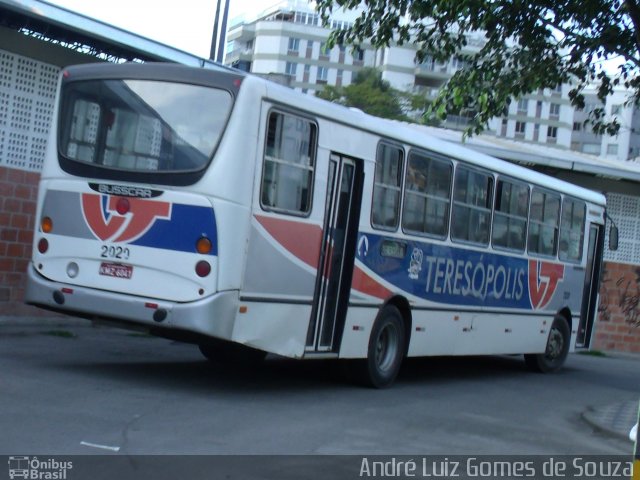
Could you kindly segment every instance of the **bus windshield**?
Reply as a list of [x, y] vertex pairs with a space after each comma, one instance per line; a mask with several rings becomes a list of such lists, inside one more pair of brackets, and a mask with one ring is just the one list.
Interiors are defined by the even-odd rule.
[[60, 120], [60, 154], [70, 160], [104, 168], [143, 172], [199, 171], [207, 165], [222, 134], [233, 103], [233, 97], [228, 91], [198, 85], [144, 80], [125, 80], [97, 80], [69, 82], [63, 89]]

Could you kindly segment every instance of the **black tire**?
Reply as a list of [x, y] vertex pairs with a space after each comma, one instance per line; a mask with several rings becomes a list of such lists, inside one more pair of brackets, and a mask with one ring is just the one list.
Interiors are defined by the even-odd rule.
[[395, 381], [400, 369], [405, 353], [405, 333], [403, 317], [400, 312], [395, 306], [387, 305], [380, 312], [373, 325], [369, 340], [367, 358], [363, 360], [350, 361], [347, 365], [349, 374], [353, 380], [366, 386], [380, 389], [390, 387]]
[[214, 363], [228, 364], [242, 366], [253, 366], [262, 362], [265, 358], [267, 354], [266, 352], [243, 345], [226, 341], [213, 339], [204, 344], [199, 344], [199, 348], [204, 357]]
[[525, 363], [533, 371], [541, 373], [549, 373], [557, 371], [563, 366], [567, 357], [569, 350], [571, 333], [567, 322], [564, 317], [557, 316], [554, 319], [550, 329], [547, 341], [545, 353], [541, 354], [525, 354]]

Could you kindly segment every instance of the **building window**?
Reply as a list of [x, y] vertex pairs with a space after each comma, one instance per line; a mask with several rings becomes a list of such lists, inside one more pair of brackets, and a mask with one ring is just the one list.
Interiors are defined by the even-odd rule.
[[517, 109], [518, 113], [522, 113], [526, 114], [528, 110], [528, 99], [520, 99], [518, 102], [518, 104]]
[[354, 52], [353, 54], [354, 60], [355, 61], [361, 62], [364, 61], [364, 50], [358, 47]]
[[607, 155], [617, 155], [618, 153], [618, 144], [608, 144], [607, 147]]
[[294, 19], [295, 23], [298, 23], [310, 25], [319, 25], [319, 15], [310, 13], [300, 12], [296, 12]]
[[452, 239], [467, 242], [488, 245], [490, 231], [493, 181], [491, 174], [476, 171], [459, 164], [455, 172], [454, 201], [451, 234]]
[[447, 235], [451, 193], [451, 188], [453, 165], [449, 162], [430, 158], [424, 153], [410, 152], [406, 176], [405, 191], [402, 224], [404, 231], [412, 233], [432, 235], [443, 238]]
[[320, 47], [320, 57], [329, 57], [331, 49], [328, 47], [327, 42], [321, 42]]
[[582, 152], [588, 154], [599, 155], [601, 150], [601, 146], [600, 144], [590, 143], [586, 143], [582, 145]]
[[294, 77], [296, 76], [297, 64], [292, 62], [286, 62], [285, 69], [285, 73], [287, 76]]
[[515, 125], [515, 135], [521, 137], [523, 137], [525, 133], [526, 126], [526, 122], [517, 121]]
[[276, 112], [272, 112], [269, 117], [266, 139], [263, 176], [261, 188], [261, 204], [267, 210], [276, 210], [299, 215], [309, 213], [311, 208], [312, 191], [316, 144], [316, 125], [308, 120], [293, 115]]
[[393, 230], [397, 229], [399, 221], [400, 206], [401, 183], [403, 164], [403, 149], [382, 143], [378, 147], [376, 162], [373, 194], [372, 215], [371, 221], [373, 226], [380, 228]]
[[510, 249], [524, 252], [526, 239], [529, 198], [529, 189], [528, 185], [500, 179], [497, 183], [495, 206], [495, 214], [493, 222], [492, 241], [493, 245], [500, 248]]
[[327, 82], [328, 74], [328, 68], [324, 67], [318, 67], [317, 70], [317, 82], [320, 83], [325, 83]]
[[548, 126], [550, 127], [547, 127], [547, 138], [556, 139], [557, 139], [557, 127], [553, 126], [555, 127]]
[[469, 62], [468, 62], [462, 58], [457, 56], [452, 59], [452, 68], [455, 70], [460, 70], [466, 68], [469, 64]]
[[296, 53], [296, 55], [299, 51], [300, 39], [291, 37], [288, 41], [288, 52], [289, 54]]
[[573, 131], [578, 132], [580, 132], [582, 129], [582, 123], [580, 122], [574, 122], [573, 125]]
[[550, 106], [550, 116], [553, 117], [559, 117], [560, 113], [560, 105], [555, 103], [551, 103]]
[[346, 21], [334, 20], [331, 23], [331, 28], [334, 30], [338, 30], [347, 29], [351, 27], [352, 23]]

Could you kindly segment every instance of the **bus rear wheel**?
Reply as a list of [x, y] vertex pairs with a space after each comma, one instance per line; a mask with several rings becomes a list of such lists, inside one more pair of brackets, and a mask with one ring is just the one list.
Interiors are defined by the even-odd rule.
[[243, 345], [231, 342], [215, 339], [211, 339], [205, 343], [199, 344], [199, 348], [204, 357], [214, 363], [231, 364], [241, 366], [249, 366], [256, 365], [263, 361], [267, 354], [266, 352]]
[[564, 317], [556, 316], [554, 319], [549, 332], [545, 352], [542, 354], [525, 354], [525, 363], [532, 371], [543, 373], [550, 373], [559, 370], [563, 365], [568, 355], [570, 343], [570, 330], [567, 321]]
[[357, 382], [366, 386], [376, 388], [387, 388], [393, 384], [399, 372], [405, 352], [405, 332], [403, 318], [400, 312], [395, 306], [388, 305], [382, 309], [374, 323], [369, 340], [367, 359], [351, 361], [348, 365], [349, 374]]

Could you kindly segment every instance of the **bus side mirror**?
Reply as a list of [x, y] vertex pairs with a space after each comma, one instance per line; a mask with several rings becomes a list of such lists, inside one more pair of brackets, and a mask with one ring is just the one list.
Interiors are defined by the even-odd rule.
[[618, 230], [617, 226], [613, 225], [610, 227], [609, 236], [609, 250], [612, 251], [616, 251], [618, 248]]

